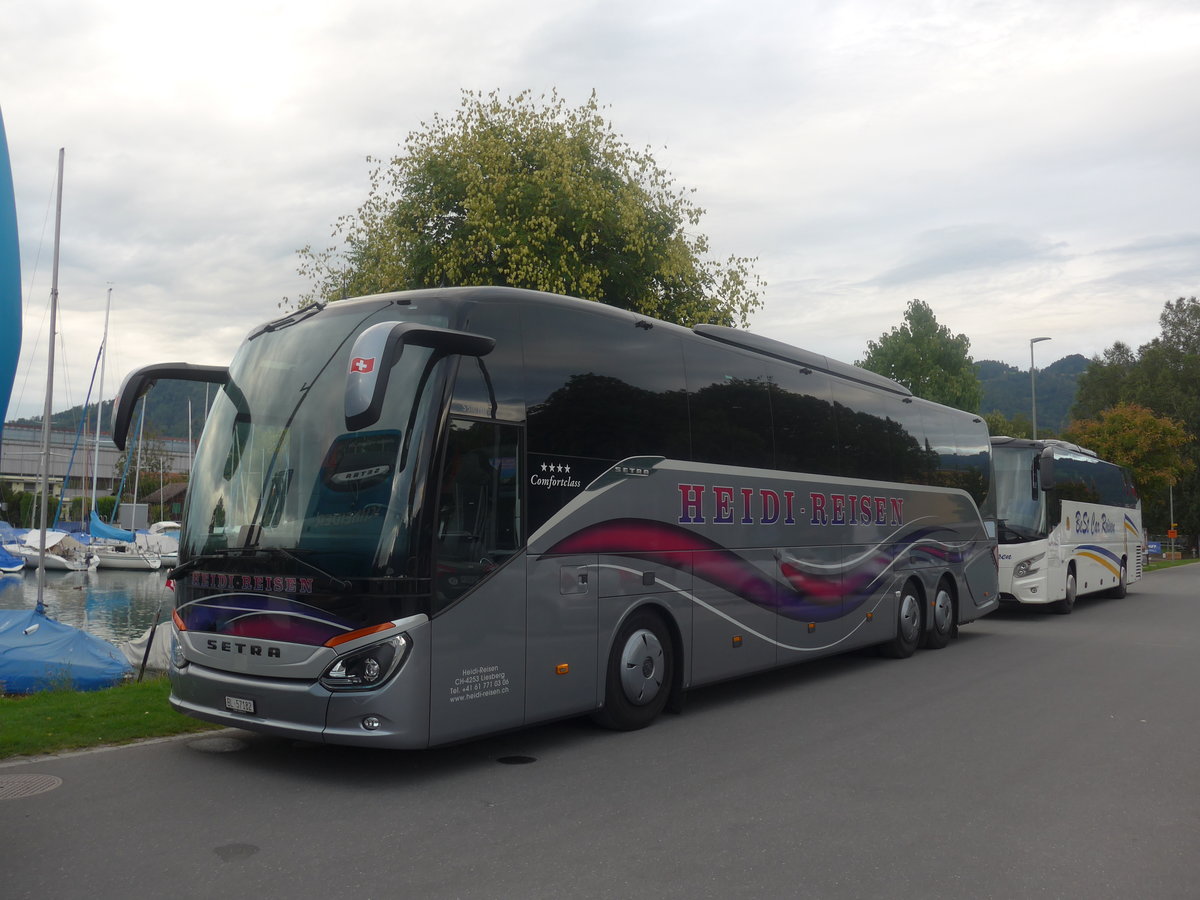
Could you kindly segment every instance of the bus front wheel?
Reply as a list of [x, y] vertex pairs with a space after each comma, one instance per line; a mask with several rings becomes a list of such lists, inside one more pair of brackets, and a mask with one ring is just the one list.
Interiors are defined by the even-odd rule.
[[670, 698], [674, 673], [674, 652], [669, 633], [661, 617], [647, 610], [640, 610], [630, 616], [619, 631], [612, 647], [607, 668], [604, 704], [592, 717], [601, 726], [617, 730], [636, 730], [649, 725], [662, 711]]
[[1065, 596], [1053, 604], [1053, 611], [1058, 614], [1066, 615], [1072, 612], [1076, 599], [1077, 590], [1075, 569], [1071, 566], [1068, 570], [1066, 581], [1066, 589]]

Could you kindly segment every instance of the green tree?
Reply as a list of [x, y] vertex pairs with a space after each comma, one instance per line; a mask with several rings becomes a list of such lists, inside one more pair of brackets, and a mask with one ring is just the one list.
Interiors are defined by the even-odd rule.
[[994, 410], [982, 416], [988, 427], [989, 434], [993, 436], [1004, 436], [1018, 438], [1032, 438], [1032, 427], [1030, 418], [1022, 413], [1017, 414], [1011, 420], [998, 410]]
[[704, 322], [742, 326], [761, 304], [762, 281], [750, 269], [754, 259], [732, 256], [722, 264], [709, 259], [708, 239], [695, 231], [704, 212], [645, 151], [636, 151], [618, 137], [602, 115], [595, 94], [579, 109], [569, 108], [556, 91], [547, 98], [524, 92], [510, 98], [464, 91], [460, 107], [452, 119], [437, 115], [408, 136], [400, 154], [387, 161], [372, 159], [369, 197], [356, 213], [337, 220], [333, 235], [342, 239], [343, 249], [301, 250], [300, 274], [313, 280], [313, 291], [300, 297], [301, 303], [396, 290], [455, 285], [506, 285], [573, 295], [688, 325]]
[[1132, 349], [1125, 342], [1117, 341], [1101, 355], [1093, 357], [1087, 369], [1079, 376], [1075, 401], [1071, 411], [1074, 418], [1092, 418], [1100, 412], [1121, 402], [1125, 394], [1130, 375], [1137, 362], [1137, 358]]
[[909, 303], [904, 315], [904, 324], [894, 327], [877, 341], [869, 341], [866, 358], [856, 363], [861, 367], [896, 380], [907, 387], [917, 396], [970, 412], [978, 412], [982, 397], [982, 388], [969, 352], [970, 342], [964, 334], [952, 335], [948, 328], [939, 324], [930, 306], [917, 298]]
[[1095, 451], [1101, 458], [1131, 468], [1140, 491], [1153, 495], [1164, 493], [1167, 487], [1177, 484], [1181, 476], [1195, 468], [1194, 462], [1180, 452], [1194, 440], [1182, 423], [1165, 416], [1159, 416], [1144, 407], [1128, 403], [1119, 403], [1092, 419], [1074, 421], [1065, 435], [1066, 439]]
[[1200, 420], [1200, 304], [1195, 297], [1180, 297], [1165, 304], [1159, 318], [1161, 334], [1134, 352], [1125, 344], [1118, 342], [1092, 361], [1080, 381], [1080, 394], [1072, 412], [1078, 417], [1095, 419], [1101, 412], [1119, 403], [1131, 403], [1147, 408], [1160, 417], [1167, 417], [1192, 429], [1189, 441], [1176, 451], [1185, 463], [1169, 496], [1166, 485], [1153, 482], [1140, 485], [1146, 521], [1158, 529], [1168, 524], [1168, 496], [1174, 500], [1175, 518], [1187, 535], [1200, 534], [1200, 447], [1195, 430]]

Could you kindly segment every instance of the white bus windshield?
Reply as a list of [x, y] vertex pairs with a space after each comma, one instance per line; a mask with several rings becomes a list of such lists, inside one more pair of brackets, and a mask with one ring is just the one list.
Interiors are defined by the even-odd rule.
[[1037, 453], [1034, 449], [993, 447], [994, 482], [993, 487], [999, 531], [998, 537], [1001, 543], [1017, 543], [1046, 537], [1048, 530], [1045, 493], [1037, 489], [1033, 468]]

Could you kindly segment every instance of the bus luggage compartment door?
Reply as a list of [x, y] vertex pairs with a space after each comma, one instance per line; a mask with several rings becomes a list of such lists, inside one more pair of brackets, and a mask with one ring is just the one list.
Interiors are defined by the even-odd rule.
[[530, 558], [528, 564], [526, 700], [526, 721], [530, 722], [588, 711], [598, 703], [597, 655], [598, 577], [597, 557], [593, 555]]

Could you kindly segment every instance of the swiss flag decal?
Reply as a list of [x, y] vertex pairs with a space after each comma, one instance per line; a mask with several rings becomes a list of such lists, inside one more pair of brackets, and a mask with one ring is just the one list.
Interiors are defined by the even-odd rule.
[[350, 364], [350, 371], [361, 374], [367, 374], [373, 371], [375, 363], [375, 358], [367, 358], [355, 357]]

